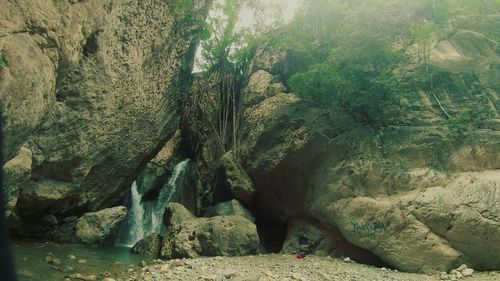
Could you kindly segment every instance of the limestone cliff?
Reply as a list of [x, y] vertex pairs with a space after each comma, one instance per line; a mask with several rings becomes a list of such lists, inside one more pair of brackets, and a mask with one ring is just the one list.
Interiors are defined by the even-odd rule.
[[7, 192], [13, 201], [18, 196], [17, 205], [9, 204], [9, 211], [25, 220], [38, 222], [41, 216], [51, 214], [61, 219], [69, 215], [78, 215], [86, 211], [112, 206], [125, 198], [132, 180], [137, 176], [139, 167], [152, 158], [178, 127], [180, 109], [185, 96], [178, 88], [185, 74], [190, 73], [199, 30], [208, 11], [210, 0], [196, 0], [185, 6], [186, 1], [166, 0], [86, 0], [42, 1], [0, 0], [0, 50], [8, 63], [0, 71], [0, 107], [4, 117], [4, 162], [6, 169], [17, 166], [11, 162], [28, 153], [32, 154], [32, 162], [26, 171], [17, 173], [18, 178], [9, 180], [15, 184], [7, 186]]
[[[313, 252], [358, 256], [358, 260], [371, 259], [362, 249], [369, 251], [388, 264], [401, 270], [417, 272], [447, 271], [463, 263], [478, 269], [498, 269], [500, 265], [500, 208], [500, 132], [498, 68], [499, 58], [498, 45], [481, 34], [463, 29], [452, 36], [434, 44], [429, 65], [410, 61], [395, 72], [402, 86], [397, 108], [392, 108], [389, 103], [378, 112], [336, 107], [320, 108], [283, 90], [284, 86], [279, 84], [280, 67], [286, 66], [287, 52], [257, 52], [249, 82], [245, 91], [243, 121], [238, 131], [242, 140], [232, 153], [238, 156], [239, 162], [231, 166], [226, 164], [225, 157], [214, 159], [213, 144], [216, 140], [208, 127], [201, 136], [191, 133], [204, 131], [198, 127], [199, 110], [186, 120], [187, 133], [197, 145], [198, 165], [204, 170], [216, 161], [220, 166], [212, 165], [212, 172], [201, 175], [213, 193], [206, 200], [222, 200], [216, 195], [229, 193], [241, 200], [261, 217], [278, 225], [288, 225], [288, 235], [283, 250], [289, 249], [294, 237], [308, 236], [315, 244], [308, 245]], [[434, 82], [432, 93], [420, 90], [419, 83], [424, 83], [430, 73]], [[240, 193], [234, 177], [241, 181], [250, 178], [248, 193]], [[474, 119], [473, 114], [478, 111], [491, 113], [488, 118]], [[223, 170], [213, 179], [216, 170]]]

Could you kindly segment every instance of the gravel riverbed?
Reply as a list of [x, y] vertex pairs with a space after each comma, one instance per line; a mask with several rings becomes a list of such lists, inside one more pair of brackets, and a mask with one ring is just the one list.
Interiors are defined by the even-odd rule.
[[[209, 281], [228, 280], [268, 281], [277, 280], [298, 280], [302, 281], [315, 280], [347, 280], [351, 281], [406, 280], [411, 281], [440, 280], [444, 277], [440, 274], [429, 275], [397, 272], [399, 271], [383, 268], [378, 268], [340, 259], [334, 259], [327, 257], [308, 256], [300, 261], [291, 255], [272, 254], [266, 255], [239, 257], [219, 257], [164, 261], [155, 261], [147, 265], [143, 264], [133, 268], [128, 269], [129, 274], [125, 280], [205, 280]], [[477, 272], [472, 276], [463, 278], [463, 280], [500, 280], [500, 272]], [[445, 280], [453, 280], [453, 276], [447, 275]]]

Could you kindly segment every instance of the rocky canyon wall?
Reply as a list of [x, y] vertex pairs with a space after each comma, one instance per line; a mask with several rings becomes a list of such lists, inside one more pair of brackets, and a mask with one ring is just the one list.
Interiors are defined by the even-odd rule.
[[0, 0], [0, 50], [7, 63], [0, 71], [0, 103], [4, 124], [4, 167], [8, 200], [7, 212], [13, 221], [24, 223], [42, 223], [41, 218], [47, 215], [54, 216], [61, 221], [66, 217], [112, 206], [125, 199], [131, 183], [139, 172], [139, 167], [152, 158], [177, 129], [185, 94], [178, 90], [182, 77], [191, 72], [199, 31], [208, 11], [210, 0], [196, 0], [184, 5], [186, 1], [164, 0], [109, 1], [105, 0], [30, 1], [14, 0]]
[[[370, 258], [363, 249], [374, 254], [382, 261], [401, 270], [417, 272], [448, 271], [463, 263], [478, 269], [498, 269], [500, 265], [499, 253], [500, 223], [500, 119], [498, 112], [500, 101], [498, 94], [499, 60], [498, 45], [479, 33], [462, 29], [449, 38], [435, 43], [428, 66], [412, 60], [394, 72], [402, 86], [396, 105], [388, 103], [378, 111], [363, 108], [349, 109], [335, 106], [320, 108], [286, 91], [281, 79], [287, 65], [287, 50], [258, 49], [243, 100], [243, 121], [238, 130], [241, 143], [223, 156], [212, 151], [217, 138], [210, 134], [210, 128], [200, 129], [200, 109], [184, 121], [186, 136], [196, 143], [199, 170], [211, 172], [202, 173], [207, 190], [212, 190], [206, 201], [225, 200], [217, 194], [229, 193], [240, 200], [256, 214], [277, 225], [286, 225], [283, 250], [287, 250], [300, 237], [309, 237], [311, 252], [357, 256], [359, 260]], [[419, 85], [430, 73], [435, 81], [432, 92], [423, 91]], [[474, 115], [478, 110], [489, 114], [487, 118], [475, 119]], [[199, 85], [210, 85], [210, 81], [205, 81]], [[195, 136], [194, 132], [206, 132]]]

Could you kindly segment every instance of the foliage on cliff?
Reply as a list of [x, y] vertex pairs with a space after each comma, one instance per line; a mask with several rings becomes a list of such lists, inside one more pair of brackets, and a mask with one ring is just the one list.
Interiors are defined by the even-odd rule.
[[[382, 112], [387, 112], [387, 108], [401, 108], [401, 93], [416, 90], [433, 91], [434, 79], [429, 72], [428, 64], [432, 49], [438, 41], [452, 37], [459, 29], [469, 29], [483, 34], [493, 41], [498, 42], [499, 34], [494, 24], [498, 24], [500, 7], [498, 1], [475, 1], [453, 0], [438, 1], [432, 0], [407, 1], [383, 0], [368, 1], [362, 0], [351, 1], [329, 0], [306, 0], [294, 20], [271, 41], [279, 47], [294, 51], [307, 66], [295, 70], [290, 77], [285, 77], [292, 91], [304, 98], [309, 99], [318, 105], [335, 104], [359, 114], [366, 115], [369, 122]], [[404, 67], [411, 64], [426, 66], [418, 69], [415, 75], [421, 77], [420, 82], [403, 85], [395, 75]], [[445, 115], [449, 118], [448, 113], [442, 108]], [[415, 53], [408, 52], [413, 48]]]
[[[423, 90], [439, 105], [443, 118], [458, 120], [450, 115], [434, 92], [442, 81], [435, 76], [436, 69], [429, 70], [431, 52], [438, 42], [450, 38], [460, 30], [471, 30], [483, 34], [498, 46], [499, 36], [497, 25], [499, 20], [500, 2], [485, 0], [476, 1], [456, 0], [356, 0], [352, 1], [334, 0], [305, 0], [292, 21], [285, 25], [279, 18], [279, 13], [275, 13], [277, 20], [268, 26], [257, 25], [252, 29], [237, 29], [238, 17], [242, 9], [254, 9], [255, 16], [258, 20], [262, 1], [252, 0], [232, 0], [215, 7], [221, 11], [209, 21], [213, 37], [201, 43], [203, 47], [204, 69], [209, 70], [220, 68], [223, 64], [233, 75], [246, 77], [256, 46], [268, 45], [273, 50], [283, 50], [294, 54], [285, 73], [279, 73], [285, 81], [290, 91], [320, 107], [335, 105], [351, 112], [371, 124], [388, 119], [383, 113], [395, 117], [404, 105], [403, 93]], [[401, 74], [411, 64], [414, 68], [413, 79], [401, 78]]]

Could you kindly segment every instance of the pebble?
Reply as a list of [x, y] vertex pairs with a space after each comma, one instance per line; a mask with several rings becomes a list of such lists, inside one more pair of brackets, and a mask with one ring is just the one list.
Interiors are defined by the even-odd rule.
[[71, 260], [75, 260], [76, 258], [76, 256], [74, 255], [68, 255], [67, 258]]
[[76, 270], [71, 266], [65, 266], [62, 268], [62, 272], [67, 273], [73, 272]]
[[472, 269], [468, 268], [462, 271], [462, 275], [465, 277], [472, 276], [474, 272], [474, 270]]
[[171, 264], [171, 266], [172, 268], [179, 267], [184, 265], [184, 262], [181, 260], [173, 260]]
[[138, 265], [138, 266], [143, 268], [144, 267], [146, 266], [146, 262], [143, 260], [139, 262]]
[[351, 261], [350, 257], [347, 257], [342, 260], [345, 262], [351, 262], [352, 260]]
[[227, 271], [223, 273], [223, 274], [226, 279], [230, 279], [236, 276], [237, 276], [237, 272], [235, 271]]
[[213, 275], [209, 275], [205, 276], [202, 276], [201, 280], [206, 281], [215, 281], [217, 280], [217, 276]]
[[78, 273], [68, 276], [72, 279], [74, 279], [86, 281], [97, 281], [97, 276], [95, 275], [85, 275]]
[[103, 279], [101, 280], [103, 281], [116, 281], [116, 280], [112, 278], [107, 277]]
[[460, 271], [460, 272], [468, 268], [467, 265], [463, 264], [459, 266], [456, 270], [456, 271]]
[[387, 271], [387, 268], [383, 267], [380, 269], [383, 271]]
[[52, 256], [47, 256], [46, 258], [45, 256], [45, 261], [49, 263], [50, 264], [55, 265], [59, 265], [61, 264], [61, 260]]
[[79, 259], [78, 262], [78, 264], [86, 264], [88, 261], [89, 260], [83, 259]]

